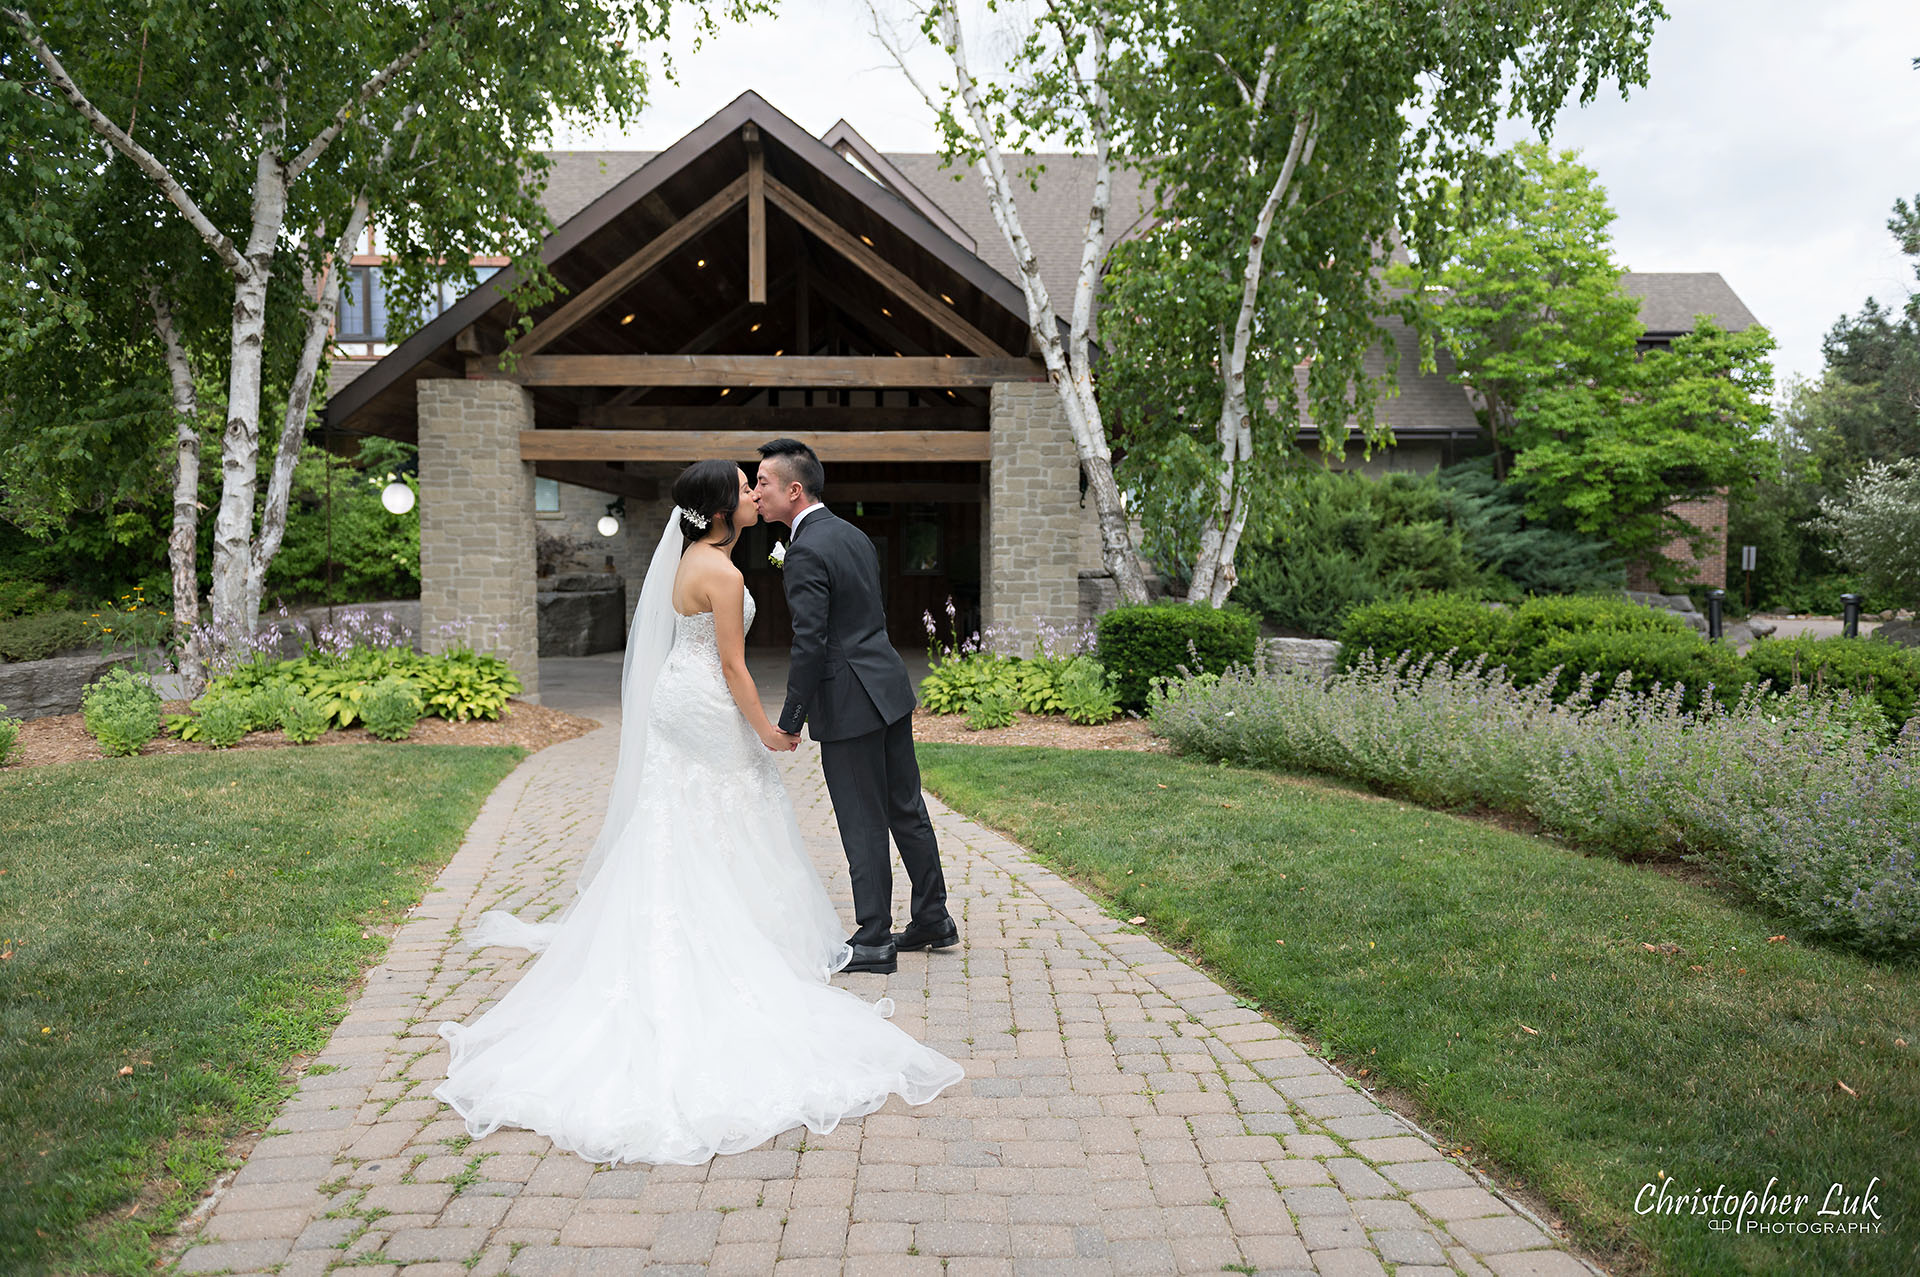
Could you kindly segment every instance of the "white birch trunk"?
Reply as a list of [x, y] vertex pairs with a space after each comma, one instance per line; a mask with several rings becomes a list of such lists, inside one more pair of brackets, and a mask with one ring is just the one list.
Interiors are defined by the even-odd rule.
[[306, 332], [287, 403], [260, 522], [259, 535], [252, 548], [247, 577], [248, 609], [257, 617], [264, 592], [264, 576], [283, 542], [293, 474], [305, 439], [306, 420], [319, 364], [331, 334], [337, 308], [338, 286], [332, 267], [348, 262], [365, 227], [369, 210], [364, 196], [357, 201], [329, 262], [323, 267], [320, 294], [308, 318]]
[[[1313, 137], [1313, 116], [1305, 115], [1298, 120], [1284, 163], [1262, 205], [1249, 241], [1241, 278], [1241, 299], [1230, 340], [1223, 327], [1220, 336], [1223, 394], [1221, 415], [1215, 432], [1221, 455], [1221, 468], [1215, 486], [1214, 510], [1203, 529], [1186, 601], [1223, 605], [1237, 580], [1233, 560], [1249, 511], [1240, 469], [1253, 458], [1252, 417], [1246, 388], [1246, 368], [1263, 269], [1264, 249], [1275, 218], [1305, 154], [1309, 154]], [[1263, 71], [1260, 88], [1263, 93], [1267, 82]]]
[[264, 145], [257, 160], [251, 228], [244, 255], [252, 269], [236, 281], [231, 340], [231, 360], [226, 421], [222, 441], [222, 495], [215, 522], [210, 609], [217, 642], [254, 631], [258, 613], [249, 612], [248, 584], [258, 475], [259, 425], [268, 278], [284, 220], [287, 200], [283, 161], [271, 146]]
[[197, 571], [198, 497], [201, 440], [197, 428], [197, 395], [191, 360], [181, 343], [167, 297], [159, 285], [149, 284], [149, 294], [156, 330], [162, 341], [171, 386], [171, 406], [175, 422], [173, 516], [168, 545], [173, 591], [173, 630], [179, 647], [178, 668], [187, 681], [188, 697], [197, 696], [204, 686], [204, 655], [200, 631]]
[[1106, 52], [1103, 37], [1097, 32], [1092, 39], [1097, 63], [1090, 104], [1096, 154], [1096, 180], [1083, 242], [1070, 335], [1072, 354], [1061, 343], [1052, 305], [1032, 246], [1024, 232], [1002, 152], [969, 67], [957, 13], [950, 2], [939, 10], [943, 41], [955, 69], [957, 88], [983, 150], [979, 166], [994, 218], [1013, 256], [1028, 306], [1030, 329], [1064, 411], [1095, 506], [1101, 535], [1103, 561], [1124, 600], [1137, 603], [1147, 601], [1147, 593], [1112, 467], [1110, 450], [1090, 365], [1094, 304], [1100, 264], [1105, 257], [1111, 173], [1103, 81]]

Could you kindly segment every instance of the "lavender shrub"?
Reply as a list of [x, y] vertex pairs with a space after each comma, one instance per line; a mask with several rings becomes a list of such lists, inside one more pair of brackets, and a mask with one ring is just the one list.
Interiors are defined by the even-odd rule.
[[1435, 805], [1479, 805], [1532, 815], [1569, 842], [1626, 858], [1689, 858], [1706, 864], [1818, 937], [1869, 953], [1920, 953], [1920, 720], [1886, 744], [1849, 696], [1800, 687], [1780, 697], [1752, 687], [1729, 709], [1706, 697], [1699, 711], [1686, 711], [1684, 687], [1635, 693], [1618, 684], [1597, 702], [1589, 679], [1564, 703], [1552, 700], [1552, 681], [1516, 688], [1502, 669], [1435, 661], [1377, 663], [1369, 657], [1347, 672], [1329, 676], [1249, 668], [1171, 682], [1157, 691], [1148, 709], [1156, 731], [1184, 754], [1344, 777]]

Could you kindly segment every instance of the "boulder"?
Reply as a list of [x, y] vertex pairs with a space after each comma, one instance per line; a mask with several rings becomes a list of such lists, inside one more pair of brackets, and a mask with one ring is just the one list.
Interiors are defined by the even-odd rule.
[[536, 594], [539, 656], [585, 656], [624, 648], [628, 618], [624, 579], [613, 574], [565, 574], [549, 578], [546, 583], [555, 587]]
[[1334, 672], [1338, 665], [1339, 643], [1333, 640], [1289, 638], [1269, 638], [1265, 640], [1268, 669], [1274, 671], [1294, 671], [1325, 676]]
[[1873, 637], [1907, 647], [1920, 648], [1920, 614], [1903, 619], [1897, 619], [1884, 622], [1877, 627], [1873, 633]]
[[137, 654], [123, 651], [109, 654], [90, 652], [63, 655], [36, 661], [0, 663], [0, 706], [5, 706], [5, 717], [32, 719], [80, 712], [83, 690], [114, 666], [132, 662]]

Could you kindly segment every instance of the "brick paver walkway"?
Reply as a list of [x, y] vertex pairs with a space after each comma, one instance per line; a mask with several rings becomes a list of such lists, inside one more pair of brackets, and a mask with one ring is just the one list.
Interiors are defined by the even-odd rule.
[[[597, 1168], [520, 1130], [470, 1142], [460, 1122], [429, 1095], [445, 1073], [439, 1022], [470, 1017], [517, 977], [524, 954], [457, 947], [457, 928], [499, 904], [519, 912], [567, 899], [573, 870], [598, 827], [616, 742], [611, 727], [533, 755], [499, 788], [327, 1047], [217, 1204], [178, 1271], [420, 1277], [597, 1273], [1126, 1274], [1220, 1272], [1587, 1274], [1590, 1270], [1288, 1036], [1147, 937], [1128, 930], [1009, 841], [933, 804], [964, 946], [941, 953], [902, 955], [897, 975], [841, 977], [864, 997], [893, 996], [899, 1025], [965, 1063], [968, 1079], [919, 1110], [895, 1102], [824, 1137], [793, 1130], [759, 1150], [695, 1166]], [[786, 758], [786, 775], [817, 862], [844, 916], [850, 916], [846, 875], [813, 745]]]

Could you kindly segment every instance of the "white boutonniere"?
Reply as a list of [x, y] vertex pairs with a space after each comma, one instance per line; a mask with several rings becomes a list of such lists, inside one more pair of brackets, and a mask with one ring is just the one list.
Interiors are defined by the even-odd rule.
[[777, 569], [783, 569], [787, 553], [787, 549], [784, 543], [776, 541], [773, 546], [768, 556], [769, 563]]

